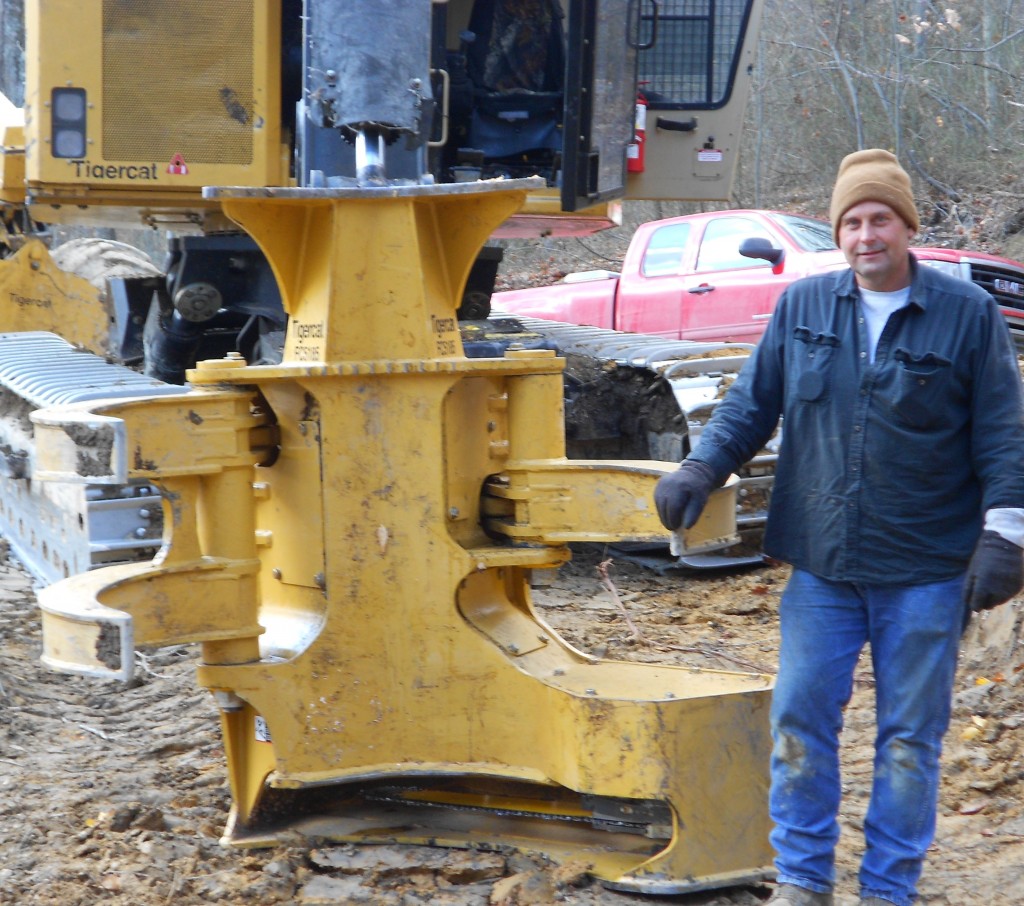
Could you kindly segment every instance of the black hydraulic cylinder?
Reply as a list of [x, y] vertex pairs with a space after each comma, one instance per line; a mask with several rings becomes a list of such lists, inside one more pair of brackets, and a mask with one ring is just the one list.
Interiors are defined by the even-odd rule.
[[194, 365], [197, 352], [205, 332], [205, 324], [187, 321], [176, 310], [168, 316], [153, 317], [147, 327], [144, 338], [145, 354], [144, 374], [168, 383], [185, 384], [185, 371]]
[[365, 132], [369, 127], [387, 136], [389, 141], [402, 133], [416, 145], [427, 139], [425, 130], [429, 127], [431, 4], [420, 0], [321, 0], [306, 4], [306, 59], [304, 92], [308, 113], [314, 124]]

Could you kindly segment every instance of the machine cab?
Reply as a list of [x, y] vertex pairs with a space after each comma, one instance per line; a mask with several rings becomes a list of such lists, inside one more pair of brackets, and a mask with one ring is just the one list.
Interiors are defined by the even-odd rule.
[[435, 34], [445, 34], [445, 47], [434, 46], [435, 71], [443, 72], [446, 102], [441, 107], [443, 128], [431, 164], [442, 180], [544, 174], [551, 190], [533, 197], [535, 210], [544, 210], [555, 197], [562, 213], [580, 212], [611, 199], [727, 200], [731, 194], [759, 24], [760, 7], [755, 0], [455, 0], [435, 5]]
[[[388, 146], [389, 175], [412, 178], [426, 171], [439, 183], [541, 175], [548, 188], [531, 196], [521, 218], [514, 218], [499, 235], [567, 235], [607, 227], [606, 204], [622, 198], [728, 200], [747, 98], [759, 10], [753, 0], [449, 0], [431, 5], [430, 74], [432, 104], [423, 117], [423, 141]], [[303, 115], [298, 116], [299, 181], [308, 181], [322, 174], [354, 173], [353, 146], [334, 130], [320, 131]], [[307, 33], [307, 53], [317, 42], [315, 16]], [[305, 100], [316, 92], [306, 85]], [[318, 68], [307, 60], [306, 73]]]
[[519, 235], [568, 235], [608, 226], [607, 205], [621, 198], [724, 200], [730, 195], [760, 13], [760, 0], [399, 0], [383, 5], [337, 0], [262, 0], [210, 4], [196, 0], [81, 5], [73, 0], [26, 3], [26, 178], [29, 197], [43, 220], [96, 222], [102, 207], [120, 224], [138, 217], [147, 225], [203, 231], [203, 185], [329, 187], [358, 177], [352, 125], [376, 120], [384, 109], [385, 178], [440, 183], [540, 175], [548, 186], [529, 200], [521, 224], [539, 217]]

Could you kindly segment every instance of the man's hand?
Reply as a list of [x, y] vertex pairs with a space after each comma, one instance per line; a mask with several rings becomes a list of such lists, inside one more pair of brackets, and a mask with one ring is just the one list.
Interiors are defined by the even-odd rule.
[[974, 612], [990, 609], [1009, 600], [1024, 588], [1024, 549], [995, 532], [987, 530], [980, 535], [968, 568], [964, 588], [964, 600]]
[[657, 482], [654, 493], [655, 504], [662, 524], [668, 529], [674, 531], [681, 526], [688, 529], [695, 524], [706, 504], [709, 495], [715, 483], [715, 476], [711, 467], [702, 462], [694, 460], [684, 460], [677, 471], [664, 476]]

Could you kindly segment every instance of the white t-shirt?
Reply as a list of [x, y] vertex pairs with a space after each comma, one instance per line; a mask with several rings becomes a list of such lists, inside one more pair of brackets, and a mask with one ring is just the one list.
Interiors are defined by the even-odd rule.
[[903, 307], [908, 303], [911, 288], [908, 286], [902, 289], [891, 292], [878, 292], [860, 288], [861, 308], [864, 317], [869, 339], [869, 361], [874, 362], [876, 350], [880, 336], [891, 314]]

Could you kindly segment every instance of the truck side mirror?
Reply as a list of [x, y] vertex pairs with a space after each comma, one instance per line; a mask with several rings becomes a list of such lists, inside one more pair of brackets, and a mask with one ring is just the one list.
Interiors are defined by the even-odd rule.
[[768, 239], [761, 237], [750, 237], [743, 240], [739, 247], [740, 254], [745, 257], [766, 260], [774, 266], [780, 265], [784, 257], [784, 250], [773, 246]]

